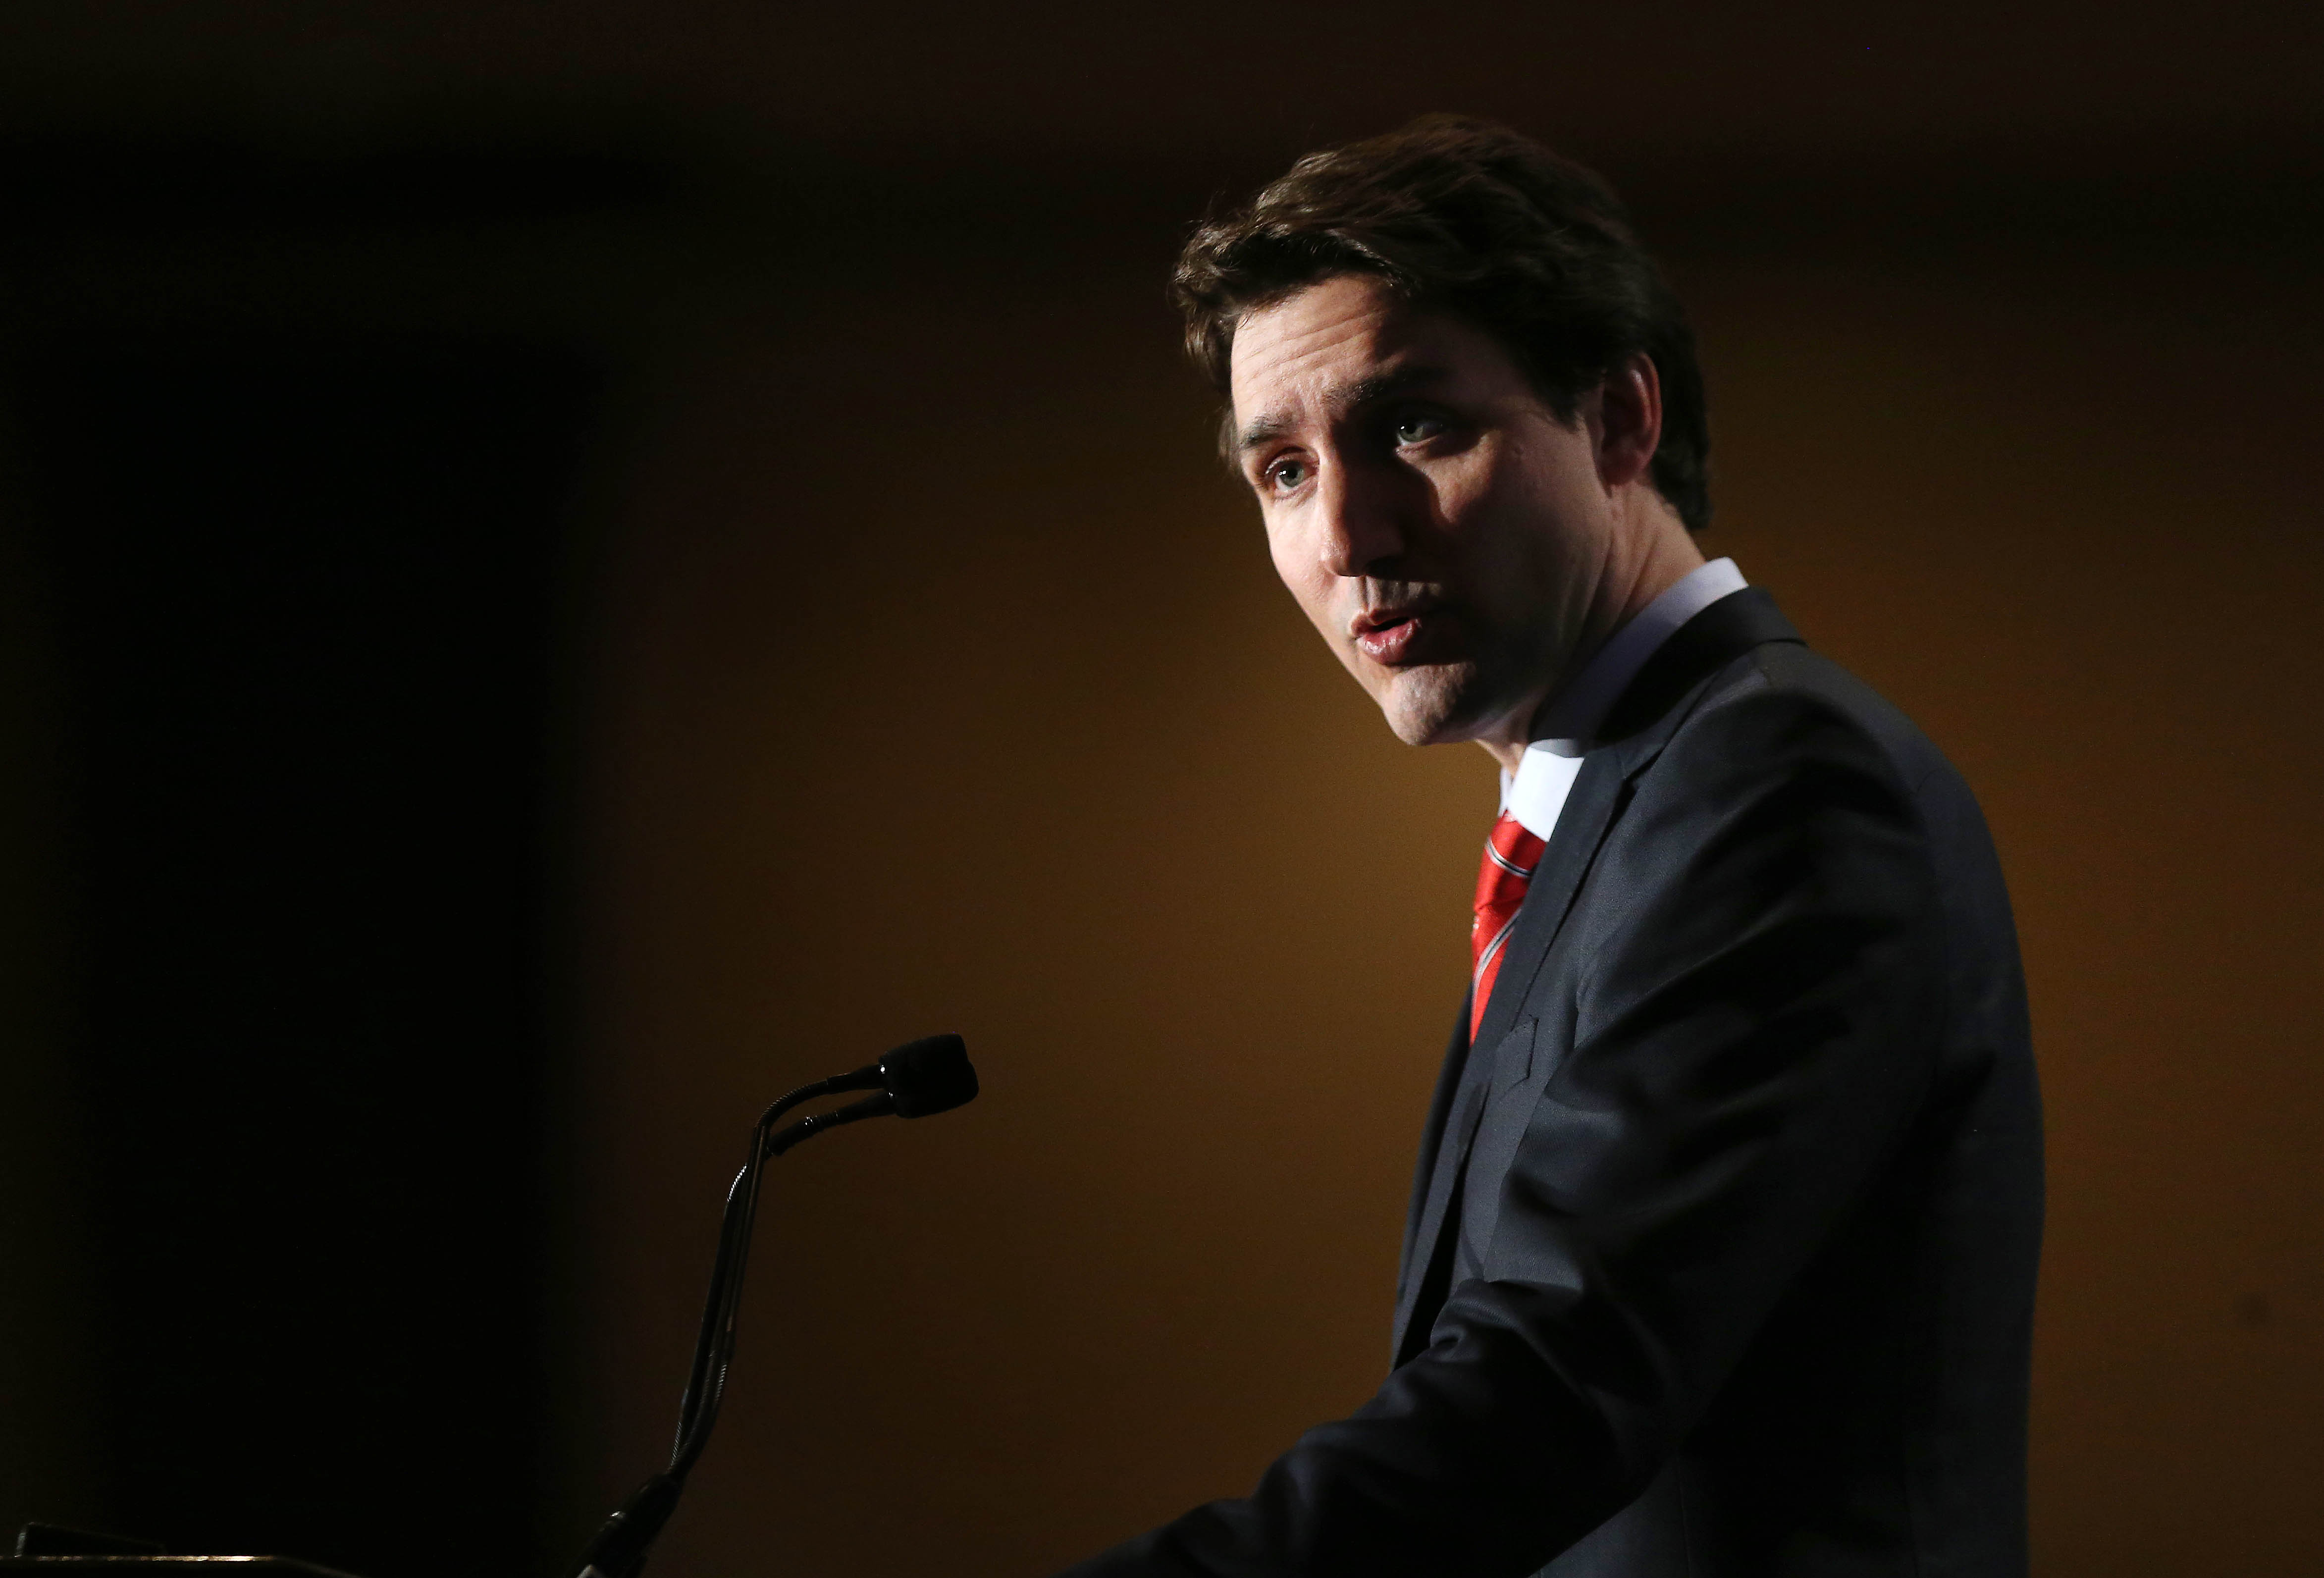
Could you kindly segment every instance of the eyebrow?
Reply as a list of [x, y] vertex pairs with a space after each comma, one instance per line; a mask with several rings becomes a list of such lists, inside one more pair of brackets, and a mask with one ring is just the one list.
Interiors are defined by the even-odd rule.
[[[1440, 381], [1447, 375], [1443, 369], [1426, 365], [1415, 365], [1370, 376], [1334, 391], [1326, 399], [1326, 407], [1335, 420], [1413, 392], [1416, 388]], [[1296, 423], [1285, 415], [1262, 415], [1242, 429], [1234, 445], [1237, 455], [1245, 455], [1292, 432]]]

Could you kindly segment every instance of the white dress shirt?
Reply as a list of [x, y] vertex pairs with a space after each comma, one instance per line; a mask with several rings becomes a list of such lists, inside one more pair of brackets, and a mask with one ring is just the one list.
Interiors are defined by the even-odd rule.
[[1639, 670], [1668, 638], [1702, 609], [1748, 585], [1731, 558], [1721, 558], [1701, 566], [1670, 586], [1613, 634], [1569, 685], [1552, 700], [1535, 724], [1544, 735], [1529, 743], [1514, 775], [1504, 770], [1501, 776], [1501, 807], [1536, 836], [1548, 841], [1580, 769], [1582, 756], [1609, 710]]

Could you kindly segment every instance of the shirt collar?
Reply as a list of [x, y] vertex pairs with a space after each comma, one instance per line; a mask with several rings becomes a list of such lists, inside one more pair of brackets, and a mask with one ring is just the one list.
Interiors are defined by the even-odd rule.
[[1536, 821], [1552, 826], [1584, 754], [1610, 709], [1640, 669], [1670, 636], [1707, 606], [1748, 585], [1731, 558], [1724, 558], [1703, 564], [1671, 586], [1614, 633], [1537, 718], [1538, 736], [1528, 745], [1515, 776], [1503, 772], [1502, 807], [1541, 836], [1549, 835]]

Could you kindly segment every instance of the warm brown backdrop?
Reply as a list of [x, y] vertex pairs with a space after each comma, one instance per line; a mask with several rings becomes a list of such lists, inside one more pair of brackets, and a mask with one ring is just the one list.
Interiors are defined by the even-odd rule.
[[[800, 1156], [776, 1198], [823, 1221], [779, 1220], [733, 1421], [669, 1559], [687, 1571], [742, 1572], [772, 1528], [820, 1569], [903, 1570], [936, 1542], [980, 1572], [1036, 1569], [1200, 1497], [1239, 1490], [1302, 1425], [1360, 1400], [1378, 1374], [1408, 1154], [1456, 984], [1471, 849], [1491, 794], [1482, 759], [1397, 747], [1270, 584], [1250, 509], [1214, 474], [1145, 267], [949, 278], [927, 291], [805, 290], [814, 309], [728, 328], [650, 460], [615, 571], [593, 818], [593, 1111], [605, 1129], [593, 1238], [638, 1291], [603, 1313], [608, 1431], [642, 1454], [661, 1426], [702, 1251], [696, 1229], [741, 1115], [764, 1089], [931, 1025], [957, 1024], [981, 1052], [989, 1096], [960, 1119]], [[1987, 804], [2020, 908], [2051, 1114], [2052, 1199], [2034, 1424], [2037, 1551], [2045, 1574], [2282, 1571], [2323, 1550], [2313, 1127], [2324, 1093], [2304, 1012], [2314, 961], [2313, 737], [2316, 464], [2299, 431], [2321, 328], [2296, 275], [2224, 263], [2001, 252], [1944, 258], [1683, 260], [1720, 409], [1720, 521], [1708, 542], [1776, 591], [1815, 641], [1895, 696], [1959, 761]], [[818, 1356], [784, 1385], [773, 1349]]]
[[[2034, 1545], [2042, 1578], [2299, 1572], [2324, 1558], [2324, 1322], [2317, 1043], [2318, 531], [2315, 42], [2263, 6], [2193, 20], [1933, 14], [1868, 31], [1838, 7], [1757, 19], [1523, 17], [1334, 12], [1101, 25], [1074, 11], [990, 22], [843, 13], [377, 5], [303, 30], [267, 6], [180, 8], [114, 32], [27, 7], [21, 97], [62, 117], [244, 115], [292, 145], [450, 124], [634, 143], [682, 171], [679, 198], [625, 231], [419, 248], [412, 270], [333, 255], [352, 312], [576, 328], [622, 347], [628, 438], [604, 459], [576, 658], [572, 1130], [558, 1364], [570, 1427], [554, 1500], [575, 1533], [663, 1449], [730, 1153], [770, 1094], [934, 1028], [967, 1033], [986, 1094], [940, 1123], [865, 1128], [798, 1154], [774, 1179], [729, 1413], [655, 1571], [687, 1574], [1038, 1572], [1251, 1478], [1300, 1427], [1359, 1402], [1379, 1376], [1409, 1155], [1459, 983], [1467, 890], [1492, 779], [1481, 756], [1397, 747], [1272, 585], [1251, 513], [1209, 459], [1206, 404], [1177, 362], [1158, 289], [1178, 226], [1211, 189], [1266, 173], [1304, 146], [1442, 106], [1504, 114], [1599, 161], [1634, 191], [1699, 320], [1714, 401], [1719, 521], [1705, 544], [1774, 590], [1812, 640], [1890, 693], [1953, 755], [1986, 803], [2019, 905], [2048, 1104], [2052, 1190], [2034, 1416]], [[21, 1298], [9, 1393], [69, 1439], [69, 1332]], [[41, 927], [9, 932], [12, 1013], [39, 1043]], [[44, 805], [35, 774], [8, 808], [13, 863], [37, 873]], [[64, 1275], [60, 1206], [22, 1230]], [[289, 293], [315, 287], [272, 254], [247, 266]], [[21, 1112], [46, 1088], [35, 1057], [12, 1075]], [[0, 719], [38, 739], [37, 686]]]

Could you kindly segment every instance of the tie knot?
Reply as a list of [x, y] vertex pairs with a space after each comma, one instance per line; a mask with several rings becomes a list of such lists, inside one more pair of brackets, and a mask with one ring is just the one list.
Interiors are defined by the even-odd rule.
[[1545, 846], [1545, 841], [1531, 833], [1515, 817], [1503, 813], [1490, 829], [1480, 864], [1477, 904], [1480, 909], [1508, 894], [1521, 898]]

